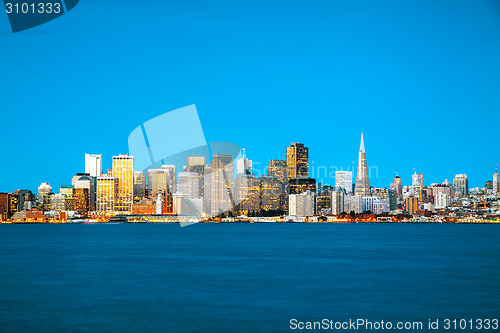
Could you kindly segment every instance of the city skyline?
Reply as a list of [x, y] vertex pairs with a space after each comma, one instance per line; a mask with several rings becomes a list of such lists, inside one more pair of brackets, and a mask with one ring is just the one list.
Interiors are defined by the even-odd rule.
[[[0, 58], [8, 65], [2, 69], [2, 112], [5, 129], [0, 133], [2, 157], [0, 188], [7, 191], [38, 186], [44, 175], [58, 185], [71, 176], [70, 170], [81, 170], [82, 154], [91, 152], [112, 156], [128, 152], [126, 138], [133, 128], [166, 111], [196, 103], [207, 141], [233, 142], [245, 148], [253, 160], [265, 164], [269, 158], [285, 158], [282, 148], [292, 142], [302, 142], [310, 147], [311, 164], [349, 167], [356, 164], [360, 131], [368, 138], [370, 164], [379, 166], [379, 178], [370, 180], [376, 187], [389, 183], [397, 170], [405, 182], [415, 168], [430, 181], [440, 182], [459, 173], [467, 173], [472, 186], [479, 186], [489, 177], [500, 157], [496, 125], [500, 121], [499, 76], [500, 45], [496, 37], [500, 32], [498, 1], [457, 2], [444, 0], [411, 2], [378, 1], [377, 5], [350, 1], [302, 2], [283, 6], [267, 2], [237, 3], [214, 1], [195, 11], [188, 3], [157, 3], [154, 11], [124, 3], [119, 6], [123, 15], [110, 17], [103, 13], [115, 11], [112, 4], [89, 1], [62, 17], [28, 31], [11, 34], [8, 19], [0, 20], [5, 48], [18, 51], [1, 53]], [[39, 134], [51, 139], [35, 141]], [[132, 25], [125, 17], [137, 17]], [[35, 60], [30, 50], [38, 50]], [[106, 159], [104, 167], [111, 168]]]
[[[353, 179], [357, 179], [359, 169], [362, 161], [362, 168], [367, 170], [367, 175], [368, 187], [389, 187], [390, 182], [386, 184], [380, 184], [379, 177], [372, 175], [372, 170], [376, 168], [375, 175], [379, 174], [380, 170], [377, 166], [366, 163], [366, 159], [363, 133], [361, 133], [361, 142], [357, 161], [353, 160], [351, 165], [346, 167], [334, 165], [317, 165], [308, 158], [308, 152], [309, 146], [305, 147], [306, 151], [306, 158], [307, 162], [301, 166], [307, 170], [300, 177], [310, 174], [310, 178], [313, 178], [320, 182], [324, 185], [337, 186], [336, 171], [352, 173]], [[108, 160], [102, 158], [104, 154], [84, 153], [83, 166], [82, 170], [72, 173], [88, 173], [94, 177], [101, 176], [104, 170], [112, 170], [113, 158]], [[242, 148], [243, 157], [238, 159], [238, 164], [234, 166], [235, 176], [237, 168], [242, 168], [246, 163], [250, 163], [249, 170], [258, 176], [270, 175], [268, 173], [269, 162], [279, 160], [276, 156], [263, 163], [247, 157], [246, 148]], [[413, 168], [406, 173], [398, 171], [392, 171], [399, 177], [403, 173], [402, 183], [405, 184], [405, 179], [408, 184], [414, 184], [416, 175], [422, 177], [423, 173], [417, 173], [415, 168]], [[28, 187], [16, 187], [9, 189], [4, 189], [0, 188], [0, 191], [7, 192], [13, 192], [14, 190], [25, 189], [31, 190], [38, 187], [40, 183], [48, 182], [52, 184], [57, 188], [67, 185], [67, 181], [60, 184], [41, 176], [39, 183], [32, 188]], [[498, 172], [498, 166], [496, 163], [489, 179], [480, 180], [475, 179], [469, 186], [470, 188], [483, 187], [485, 182], [494, 180], [494, 174]], [[466, 172], [460, 172], [453, 175], [446, 175], [440, 180], [432, 180], [420, 185], [440, 184], [446, 180], [452, 180], [456, 175], [463, 174], [469, 174]], [[291, 148], [297, 145], [304, 147], [303, 143], [292, 142], [291, 147], [287, 147], [286, 153], [283, 157], [284, 161]], [[151, 172], [156, 169], [133, 170], [138, 171], [146, 171]], [[191, 155], [192, 158], [206, 158], [201, 156]], [[120, 154], [111, 156], [113, 157], [129, 155], [127, 154]], [[327, 182], [322, 182], [324, 175], [326, 175]], [[352, 184], [356, 184], [359, 182], [351, 180]], [[105, 168], [106, 164], [111, 168]], [[177, 170], [177, 174], [183, 170]], [[472, 185], [479, 183], [476, 187]], [[371, 185], [372, 182], [376, 184]]]

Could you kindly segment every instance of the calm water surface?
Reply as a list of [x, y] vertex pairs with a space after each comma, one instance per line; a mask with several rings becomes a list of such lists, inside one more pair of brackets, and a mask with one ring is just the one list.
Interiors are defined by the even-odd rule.
[[500, 313], [500, 225], [348, 224], [198, 224], [183, 228], [172, 224], [102, 225], [0, 225], [0, 332], [291, 332], [289, 322], [292, 317], [306, 322], [326, 318], [338, 321], [361, 318], [372, 320], [426, 321], [430, 318], [498, 318]]

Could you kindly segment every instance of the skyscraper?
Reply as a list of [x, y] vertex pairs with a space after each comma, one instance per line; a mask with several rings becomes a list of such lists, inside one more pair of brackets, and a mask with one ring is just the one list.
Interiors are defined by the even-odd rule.
[[262, 175], [259, 177], [260, 185], [260, 195], [261, 209], [265, 211], [274, 210], [280, 209], [280, 197], [283, 192], [283, 185], [281, 181], [279, 181], [277, 177], [273, 176], [266, 176]]
[[169, 187], [167, 177], [167, 170], [160, 168], [155, 169], [148, 169], [148, 187], [150, 190], [150, 197], [155, 198], [160, 194], [164, 194], [168, 192]]
[[98, 177], [102, 175], [102, 154], [99, 155], [95, 154], [85, 154], [85, 173], [89, 174], [92, 177]]
[[187, 157], [186, 170], [188, 172], [195, 172], [198, 176], [199, 189], [198, 192], [200, 197], [204, 197], [204, 183], [205, 183], [204, 179], [206, 162], [206, 158], [203, 156], [189, 156]]
[[289, 194], [289, 215], [295, 216], [306, 217], [313, 216], [315, 213], [315, 196], [313, 192], [307, 191], [300, 194]]
[[96, 195], [95, 197], [96, 185], [96, 178], [92, 177], [88, 174], [84, 173], [79, 173], [73, 181], [74, 187], [75, 188], [84, 188], [88, 190], [88, 211], [94, 211], [95, 209]]
[[339, 215], [343, 212], [345, 211], [344, 207], [345, 189], [341, 188], [338, 188], [331, 192], [331, 213], [334, 215]]
[[178, 176], [178, 192], [183, 194], [189, 199], [196, 199], [200, 198], [199, 187], [200, 189], [199, 182], [200, 180], [197, 172], [180, 172]]
[[243, 151], [243, 155], [242, 158], [238, 159], [237, 162], [237, 174], [252, 174], [252, 160], [246, 158], [246, 153], [244, 148], [241, 150]]
[[412, 176], [412, 186], [417, 187], [417, 186], [419, 187], [423, 186], [423, 174], [421, 173], [417, 173], [415, 172]]
[[113, 173], [113, 177], [118, 178], [118, 188], [117, 199], [115, 205], [115, 212], [131, 212], [134, 196], [134, 157], [126, 155], [120, 155], [118, 156], [113, 156], [113, 161], [112, 165]]
[[285, 186], [288, 182], [288, 169], [287, 164], [285, 160], [269, 160], [269, 164], [267, 167], [267, 175], [277, 177], [279, 181], [281, 181]]
[[308, 148], [300, 143], [292, 143], [290, 147], [287, 147], [286, 152], [286, 158], [288, 169], [288, 175], [289, 179], [304, 178], [308, 178]]
[[217, 215], [234, 208], [234, 165], [231, 155], [227, 155], [213, 154], [212, 169], [210, 174], [211, 180], [211, 211], [213, 215]]
[[260, 180], [256, 179], [255, 175], [251, 174], [238, 174], [235, 183], [235, 203], [237, 203], [237, 210], [240, 215], [245, 215], [249, 212], [255, 212], [261, 210], [261, 191]]
[[81, 216], [87, 216], [87, 215], [89, 211], [89, 189], [87, 188], [80, 187], [78, 188], [74, 188], [73, 191], [73, 210], [77, 211]]
[[146, 182], [146, 178], [143, 171], [134, 171], [134, 196], [137, 200], [145, 197]]
[[414, 197], [409, 197], [405, 199], [405, 209], [408, 213], [413, 214], [418, 210], [418, 198]]
[[367, 197], [371, 195], [370, 190], [368, 171], [365, 148], [364, 145], [363, 132], [361, 135], [361, 140], [359, 154], [357, 174], [356, 180], [355, 191], [355, 196]]
[[117, 201], [118, 193], [118, 179], [114, 177], [108, 176], [101, 176], [97, 178], [97, 197], [96, 210], [100, 212], [113, 213], [115, 209], [115, 202]]
[[463, 196], [467, 196], [468, 194], [468, 182], [467, 175], [465, 174], [457, 174], [454, 179], [453, 182], [453, 187], [455, 190], [455, 194], [457, 194]]
[[493, 175], [493, 193], [498, 194], [500, 191], [500, 176], [498, 172], [495, 172]]
[[48, 184], [50, 183], [41, 183], [41, 184], [38, 188], [38, 198], [39, 202], [41, 202], [44, 196], [49, 194], [52, 193], [52, 187]]
[[352, 184], [352, 172], [350, 171], [336, 171], [335, 175], [335, 179], [336, 183], [335, 184], [336, 188], [341, 188], [345, 190], [347, 194], [352, 194], [353, 190], [352, 189], [353, 182]]
[[398, 196], [402, 195], [403, 191], [403, 188], [401, 179], [397, 174], [394, 179], [394, 184], [393, 182], [390, 186], [390, 189], [395, 191], [397, 196]]

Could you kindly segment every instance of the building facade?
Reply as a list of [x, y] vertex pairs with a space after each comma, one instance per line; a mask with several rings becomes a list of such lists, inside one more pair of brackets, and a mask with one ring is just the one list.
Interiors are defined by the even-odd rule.
[[125, 213], [132, 213], [132, 206], [134, 199], [134, 157], [126, 155], [120, 155], [118, 156], [113, 156], [112, 167], [112, 176], [118, 179], [118, 188], [117, 199], [114, 207], [116, 212]]
[[307, 178], [309, 175], [308, 166], [308, 148], [300, 143], [292, 143], [290, 147], [287, 147], [286, 152], [286, 158], [288, 170], [288, 179], [303, 178]]
[[356, 180], [355, 191], [355, 195], [362, 197], [367, 197], [371, 195], [370, 190], [368, 169], [367, 165], [365, 148], [364, 143], [363, 132], [361, 135], [361, 140], [358, 161], [358, 166]]

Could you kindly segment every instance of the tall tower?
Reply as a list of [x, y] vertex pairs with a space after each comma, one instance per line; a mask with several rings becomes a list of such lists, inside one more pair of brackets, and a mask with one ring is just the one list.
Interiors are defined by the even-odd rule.
[[117, 199], [114, 207], [116, 212], [131, 212], [134, 196], [134, 157], [126, 155], [121, 155], [117, 156], [114, 156], [112, 166], [113, 173], [113, 177], [118, 178], [118, 188]]
[[394, 179], [394, 183], [391, 184], [390, 187], [391, 190], [395, 190], [397, 195], [402, 195], [402, 183], [401, 179], [397, 173], [396, 171], [396, 175]]
[[98, 177], [102, 175], [102, 154], [99, 155], [95, 154], [85, 154], [85, 173], [89, 174], [92, 177]]
[[367, 197], [371, 195], [369, 181], [367, 164], [366, 159], [366, 154], [364, 144], [363, 133], [361, 133], [361, 140], [359, 154], [357, 173], [355, 189], [355, 196]]
[[286, 154], [286, 158], [288, 167], [289, 175], [289, 179], [304, 178], [308, 178], [308, 148], [300, 143], [292, 143], [290, 147], [287, 147]]
[[352, 172], [350, 171], [336, 171], [335, 178], [336, 182], [335, 184], [336, 188], [340, 188], [344, 189], [347, 193], [348, 194], [352, 195]]
[[114, 177], [110, 176], [101, 176], [97, 178], [97, 191], [96, 210], [100, 212], [113, 213], [115, 209], [115, 204], [117, 199], [118, 193], [118, 179]]
[[243, 157], [237, 160], [237, 174], [252, 174], [252, 160], [246, 158], [246, 153], [244, 148], [242, 149], [243, 153]]
[[493, 175], [493, 193], [498, 194], [500, 191], [500, 176], [497, 169], [496, 169], [494, 174]]
[[231, 155], [226, 155], [214, 154], [211, 167], [211, 211], [213, 215], [217, 215], [234, 208], [234, 200], [233, 196], [234, 188], [234, 165]]

